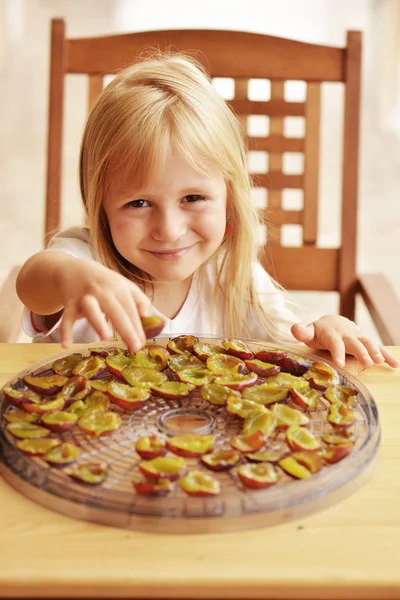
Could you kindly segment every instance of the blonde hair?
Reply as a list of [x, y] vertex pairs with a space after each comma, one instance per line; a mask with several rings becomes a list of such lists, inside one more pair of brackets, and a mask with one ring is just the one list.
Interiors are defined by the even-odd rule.
[[[246, 165], [246, 147], [238, 119], [215, 89], [202, 68], [192, 59], [180, 54], [158, 53], [121, 71], [101, 93], [90, 114], [83, 135], [80, 157], [80, 187], [94, 248], [102, 263], [119, 272], [142, 286], [151, 281], [150, 276], [129, 263], [120, 255], [114, 246], [103, 205], [103, 200], [115, 173], [129, 175], [140, 186], [160, 159], [164, 159], [172, 144], [193, 167], [205, 174], [211, 169], [218, 169], [226, 179], [228, 195], [227, 213], [233, 233], [227, 237], [212, 258], [217, 283], [212, 304], [215, 310], [217, 296], [222, 294], [224, 320], [223, 327], [224, 335], [237, 335], [239, 330], [248, 332], [245, 316], [250, 304], [268, 334], [276, 338], [284, 337], [276, 322], [263, 306], [255, 287], [253, 265], [257, 257], [258, 212], [251, 202], [251, 184]], [[199, 281], [201, 285], [202, 268], [199, 269]]]

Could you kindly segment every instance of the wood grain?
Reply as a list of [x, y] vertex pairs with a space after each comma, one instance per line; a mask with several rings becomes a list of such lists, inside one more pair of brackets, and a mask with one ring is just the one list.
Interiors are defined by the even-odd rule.
[[51, 39], [50, 79], [49, 86], [49, 105], [47, 151], [46, 199], [46, 207], [44, 241], [46, 246], [52, 235], [58, 231], [60, 223], [61, 207], [62, 156], [64, 100], [64, 79], [66, 63], [65, 25], [63, 19], [52, 20]]
[[[165, 598], [310, 599], [380, 600], [400, 598], [400, 576], [398, 565], [400, 550], [400, 490], [396, 474], [400, 457], [398, 430], [400, 411], [398, 396], [400, 373], [381, 366], [366, 370], [349, 358], [347, 368], [367, 386], [378, 402], [383, 433], [382, 445], [370, 479], [361, 489], [342, 502], [312, 516], [282, 525], [228, 534], [180, 535], [147, 534], [96, 525], [61, 516], [26, 499], [0, 480], [0, 597], [61, 598]], [[57, 344], [0, 345], [0, 383], [29, 364], [61, 349]], [[392, 350], [400, 359], [400, 347]]]
[[[343, 81], [343, 49], [306, 43], [260, 34], [245, 32], [213, 30], [161, 30], [83, 39], [69, 39], [68, 44], [68, 72], [75, 73], [106, 74], [114, 73], [134, 61], [137, 56], [147, 49], [157, 48], [190, 53], [198, 59], [214, 77], [292, 79], [319, 81]], [[233, 61], [230, 48], [235, 48], [235, 57]], [[271, 60], [265, 60], [265, 55], [272, 56]]]

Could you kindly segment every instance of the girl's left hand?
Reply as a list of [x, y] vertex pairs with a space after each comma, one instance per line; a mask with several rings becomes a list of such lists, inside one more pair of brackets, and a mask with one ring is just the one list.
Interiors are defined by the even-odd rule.
[[367, 366], [386, 363], [392, 367], [396, 368], [400, 367], [400, 361], [396, 360], [384, 347], [380, 346], [360, 335], [360, 329], [354, 322], [344, 317], [337, 315], [327, 315], [310, 324], [296, 324], [292, 326], [291, 331], [293, 335], [298, 341], [302, 342], [311, 348], [329, 350], [333, 360], [338, 366], [343, 367], [345, 363], [345, 354], [347, 353], [356, 357], [362, 365]]

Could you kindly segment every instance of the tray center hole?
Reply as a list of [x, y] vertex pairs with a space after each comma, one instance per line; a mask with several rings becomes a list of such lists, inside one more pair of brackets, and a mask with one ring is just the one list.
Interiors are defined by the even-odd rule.
[[211, 433], [215, 427], [215, 420], [212, 415], [204, 411], [196, 409], [179, 408], [169, 410], [160, 415], [157, 420], [157, 425], [160, 430], [170, 435], [178, 435], [186, 433], [192, 433], [202, 435]]

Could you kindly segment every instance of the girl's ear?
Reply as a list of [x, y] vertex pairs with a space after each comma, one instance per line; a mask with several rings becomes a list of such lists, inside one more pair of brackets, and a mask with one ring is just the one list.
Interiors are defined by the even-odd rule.
[[226, 224], [225, 235], [226, 236], [230, 235], [232, 233], [233, 227], [230, 223], [227, 222]]

